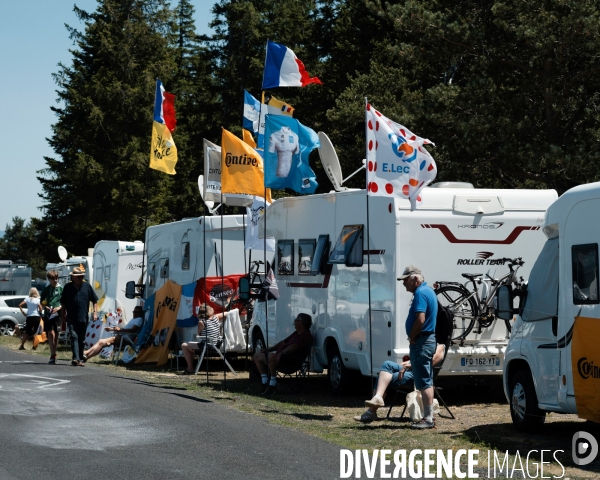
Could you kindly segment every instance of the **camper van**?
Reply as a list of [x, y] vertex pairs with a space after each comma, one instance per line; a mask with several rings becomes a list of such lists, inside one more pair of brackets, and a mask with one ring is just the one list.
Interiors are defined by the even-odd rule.
[[[259, 231], [275, 238], [277, 243], [275, 270], [280, 297], [274, 304], [259, 303], [255, 309], [251, 331], [253, 346], [267, 341], [270, 346], [293, 332], [292, 321], [298, 313], [308, 313], [313, 319], [314, 346], [311, 367], [318, 372], [327, 367], [332, 391], [339, 392], [348, 384], [350, 371], [358, 371], [367, 376], [375, 376], [386, 359], [399, 362], [410, 352], [404, 325], [412, 297], [396, 279], [408, 264], [419, 266], [429, 286], [438, 281], [466, 282], [461, 273], [482, 273], [498, 278], [509, 271], [500, 259], [522, 257], [526, 265], [518, 272], [526, 278], [545, 241], [541, 228], [547, 207], [558, 197], [554, 190], [528, 190], [474, 189], [471, 184], [446, 185], [442, 188], [428, 187], [422, 191], [416, 210], [412, 211], [409, 200], [392, 197], [366, 197], [366, 190], [348, 190], [308, 196], [278, 199], [268, 209], [259, 223]], [[452, 345], [440, 375], [469, 377], [502, 374], [503, 356], [509, 335], [504, 321], [494, 321], [489, 327], [472, 331], [464, 342]]]
[[0, 296], [15, 295], [28, 295], [30, 289], [32, 285], [32, 268], [24, 264], [14, 264], [9, 260], [4, 261], [0, 261]]
[[104, 296], [114, 299], [123, 307], [128, 319], [136, 304], [136, 300], [125, 298], [125, 287], [127, 282], [132, 281], [140, 283], [142, 279], [142, 272], [144, 249], [144, 244], [140, 241], [127, 242], [123, 241], [112, 241], [102, 240], [95, 245], [93, 255], [93, 281], [92, 285], [100, 299]]
[[[177, 284], [185, 285], [204, 277], [238, 274], [243, 274], [245, 270], [244, 235], [244, 217], [240, 215], [226, 215], [194, 218], [149, 227], [146, 232], [147, 257], [148, 261], [145, 298], [149, 297], [169, 279]], [[221, 231], [221, 218], [223, 218], [223, 228]]]
[[70, 277], [71, 273], [75, 267], [83, 267], [85, 271], [84, 280], [91, 283], [93, 278], [93, 256], [74, 256], [69, 258], [65, 258], [61, 263], [48, 263], [46, 266], [46, 272], [53, 270], [57, 271], [59, 275], [58, 279], [59, 285], [63, 286], [70, 281]]
[[[600, 204], [600, 182], [576, 187], [568, 191], [549, 207], [543, 227], [546, 242], [531, 271], [526, 295], [522, 297], [505, 356], [503, 379], [505, 393], [510, 405], [512, 420], [519, 430], [531, 430], [543, 424], [546, 412], [573, 413], [590, 420], [600, 421], [600, 405], [597, 394], [600, 382], [598, 345], [600, 341], [600, 302], [598, 286], [598, 245], [600, 241], [600, 225], [595, 221]], [[514, 294], [510, 288], [504, 287], [498, 292], [498, 314], [506, 318], [512, 318]]]

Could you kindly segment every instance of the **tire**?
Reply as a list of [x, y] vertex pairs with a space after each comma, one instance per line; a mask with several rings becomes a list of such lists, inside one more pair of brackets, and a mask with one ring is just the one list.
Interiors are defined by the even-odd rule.
[[253, 354], [257, 352], [259, 350], [264, 351], [266, 347], [266, 346], [262, 332], [258, 329], [256, 331], [257, 333], [253, 335], [252, 342], [252, 350]]
[[533, 432], [539, 430], [545, 422], [545, 412], [538, 408], [538, 401], [533, 381], [529, 370], [520, 370], [512, 378], [510, 384], [510, 393], [511, 391], [510, 406], [511, 418], [516, 429], [522, 432]]
[[0, 335], [3, 336], [13, 336], [15, 329], [15, 323], [9, 320], [5, 320], [1, 322], [0, 323]]
[[439, 302], [443, 306], [448, 306], [454, 315], [453, 326], [453, 330], [451, 340], [462, 340], [470, 333], [474, 326], [476, 321], [476, 316], [477, 306], [473, 297], [469, 297], [470, 293], [466, 289], [451, 285], [443, 285], [435, 291]]
[[328, 379], [332, 393], [338, 395], [345, 393], [350, 383], [351, 371], [346, 367], [344, 365], [338, 348], [335, 346], [328, 355]]

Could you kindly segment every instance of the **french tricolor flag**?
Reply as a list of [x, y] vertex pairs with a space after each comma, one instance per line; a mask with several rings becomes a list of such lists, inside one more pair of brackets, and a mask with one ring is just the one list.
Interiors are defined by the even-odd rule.
[[267, 41], [267, 47], [262, 89], [266, 89], [278, 87], [304, 87], [310, 84], [322, 84], [321, 80], [317, 77], [310, 77], [310, 75], [305, 69], [303, 62], [297, 58], [293, 51], [281, 44], [269, 41]]
[[161, 81], [157, 78], [156, 83], [156, 88], [154, 112], [154, 121], [166, 125], [170, 132], [174, 131], [176, 127], [175, 106], [174, 108], [175, 95], [167, 93]]

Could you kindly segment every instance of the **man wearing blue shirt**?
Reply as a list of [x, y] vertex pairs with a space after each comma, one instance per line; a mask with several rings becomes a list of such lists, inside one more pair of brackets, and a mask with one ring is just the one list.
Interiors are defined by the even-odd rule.
[[436, 346], [435, 333], [438, 302], [434, 290], [425, 283], [420, 269], [411, 265], [407, 267], [397, 281], [402, 281], [407, 291], [413, 293], [413, 298], [405, 324], [409, 342], [409, 352], [414, 378], [415, 388], [421, 392], [424, 408], [424, 416], [423, 420], [412, 425], [413, 428], [422, 429], [434, 428], [435, 424], [433, 420], [433, 368], [432, 361]]

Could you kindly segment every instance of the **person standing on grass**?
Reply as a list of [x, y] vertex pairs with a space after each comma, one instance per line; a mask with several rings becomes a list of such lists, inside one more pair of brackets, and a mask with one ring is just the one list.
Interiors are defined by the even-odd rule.
[[[29, 296], [18, 305], [21, 312], [26, 318], [26, 323], [25, 332], [22, 336], [19, 350], [23, 350], [25, 349], [24, 345], [29, 337], [34, 337], [37, 333], [40, 323], [42, 310], [39, 293], [37, 289], [33, 287], [29, 292]], [[27, 312], [22, 311], [25, 305], [27, 308]]]
[[89, 318], [88, 314], [89, 308], [89, 304], [93, 303], [93, 317], [96, 321], [98, 317], [97, 296], [89, 283], [83, 281], [84, 271], [78, 267], [75, 267], [71, 274], [72, 281], [66, 284], [61, 295], [60, 302], [65, 312], [69, 334], [71, 338], [72, 358], [72, 366], [84, 366], [83, 358], [85, 335]]
[[[424, 282], [424, 278], [420, 269], [411, 265], [406, 267], [403, 273], [397, 280], [402, 282], [407, 291], [413, 294], [412, 302], [410, 306], [405, 325], [409, 343], [410, 364], [412, 369], [415, 388], [421, 392], [424, 409], [424, 418], [419, 422], [413, 423], [411, 427], [417, 429], [428, 429], [436, 427], [433, 417], [433, 401], [434, 397], [433, 382], [433, 358], [436, 348], [436, 342], [435, 335], [438, 304], [435, 292]], [[379, 408], [385, 405], [382, 396], [376, 394], [372, 399], [365, 402], [365, 406]]]
[[53, 269], [46, 273], [49, 284], [42, 290], [40, 299], [44, 310], [44, 331], [46, 332], [51, 355], [48, 364], [55, 364], [61, 318], [60, 312], [61, 308], [60, 299], [64, 288], [58, 284], [58, 272]]

